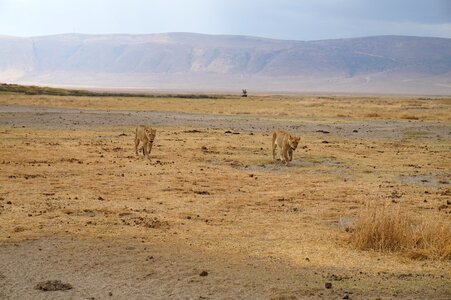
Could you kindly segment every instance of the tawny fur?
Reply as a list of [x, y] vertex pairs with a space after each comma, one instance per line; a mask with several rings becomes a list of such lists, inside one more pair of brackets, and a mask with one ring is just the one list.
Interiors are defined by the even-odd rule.
[[138, 153], [138, 147], [141, 141], [142, 145], [144, 154], [150, 161], [150, 155], [153, 144], [156, 134], [156, 129], [152, 129], [151, 127], [143, 125], [139, 125], [136, 129], [135, 134], [135, 151], [136, 155], [140, 155]]
[[273, 160], [276, 161], [276, 148], [279, 147], [279, 159], [283, 161], [288, 166], [290, 161], [292, 161], [293, 156], [293, 152], [297, 147], [300, 140], [300, 137], [293, 136], [286, 132], [281, 130], [278, 130], [273, 133], [272, 140], [272, 150]]

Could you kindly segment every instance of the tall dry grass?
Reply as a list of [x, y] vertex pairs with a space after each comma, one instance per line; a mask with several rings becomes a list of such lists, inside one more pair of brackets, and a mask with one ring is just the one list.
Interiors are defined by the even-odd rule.
[[436, 259], [451, 260], [451, 222], [440, 215], [418, 217], [414, 217], [410, 214], [404, 211], [398, 206], [391, 205], [387, 206], [377, 206], [369, 204], [359, 212], [352, 231], [350, 240], [352, 245], [361, 250], [372, 250], [384, 252], [396, 252], [404, 254], [409, 257], [415, 259]]

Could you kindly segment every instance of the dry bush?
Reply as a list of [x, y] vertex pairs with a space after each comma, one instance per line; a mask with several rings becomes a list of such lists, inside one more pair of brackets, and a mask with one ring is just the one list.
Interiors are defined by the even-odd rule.
[[451, 227], [449, 221], [440, 216], [434, 217], [423, 217], [416, 219], [401, 210], [399, 206], [389, 206], [377, 207], [373, 205], [367, 205], [358, 215], [350, 240], [352, 245], [361, 250], [372, 250], [384, 252], [398, 252], [404, 254], [413, 259], [442, 259], [447, 260], [451, 259]]
[[417, 116], [411, 115], [401, 115], [400, 119], [401, 117], [401, 119], [412, 120], [417, 120], [421, 119]]
[[365, 115], [365, 117], [372, 118], [377, 118], [381, 117], [381, 115], [377, 113], [369, 113]]

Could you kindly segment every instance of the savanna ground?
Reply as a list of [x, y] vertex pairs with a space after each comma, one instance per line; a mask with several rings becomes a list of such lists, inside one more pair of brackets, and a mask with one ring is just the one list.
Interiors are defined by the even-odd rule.
[[[0, 99], [0, 299], [15, 299], [447, 299], [451, 298], [450, 260], [431, 256], [416, 260], [401, 252], [392, 253], [358, 250], [349, 241], [357, 215], [369, 203], [403, 211], [414, 217], [443, 222], [450, 231], [451, 165], [451, 99], [436, 99], [376, 97], [255, 96], [244, 99], [228, 96], [209, 99], [44, 96], [2, 93]], [[277, 128], [285, 129], [302, 138], [290, 167], [271, 160], [271, 132]], [[136, 124], [150, 124], [158, 130], [150, 161], [134, 155], [133, 132]], [[60, 280], [73, 286], [71, 290], [48, 292], [35, 289], [37, 284], [47, 280]]]

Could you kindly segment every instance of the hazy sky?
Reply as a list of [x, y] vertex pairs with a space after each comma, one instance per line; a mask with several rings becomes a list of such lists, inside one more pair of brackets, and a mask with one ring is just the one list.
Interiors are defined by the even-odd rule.
[[272, 0], [129, 0], [0, 0], [0, 35], [32, 36], [75, 32], [80, 33], [128, 33], [137, 34], [171, 32], [194, 32], [212, 34], [225, 34], [248, 35], [284, 39], [309, 40], [376, 35], [407, 35], [444, 37], [451, 38], [451, 0]]

